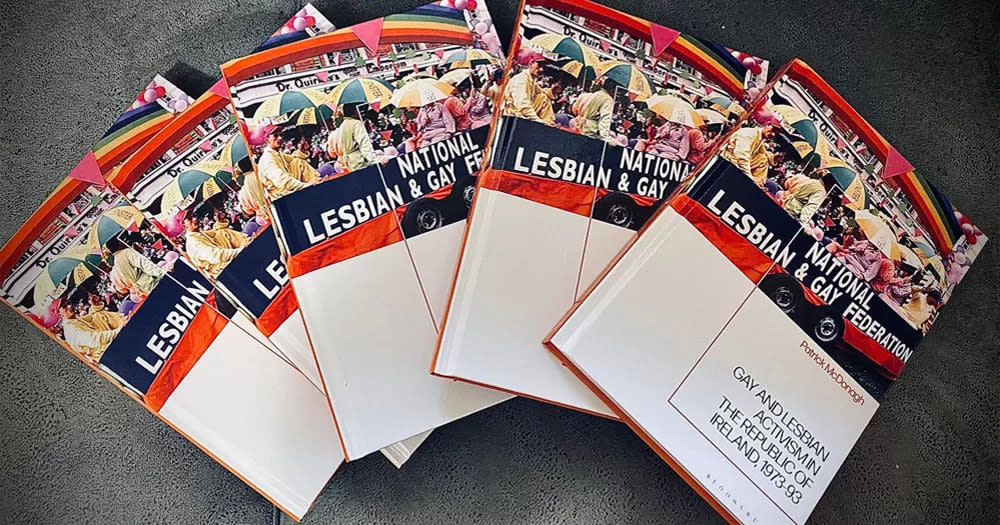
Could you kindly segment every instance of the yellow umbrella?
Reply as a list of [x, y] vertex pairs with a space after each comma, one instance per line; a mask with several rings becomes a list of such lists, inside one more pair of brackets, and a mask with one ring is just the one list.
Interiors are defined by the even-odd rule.
[[465, 68], [460, 68], [458, 69], [454, 69], [441, 76], [439, 80], [452, 85], [457, 85], [468, 79], [473, 73], [471, 69]]
[[580, 76], [580, 70], [584, 68], [596, 68], [599, 62], [598, 56], [590, 49], [571, 37], [554, 33], [543, 33], [532, 38], [525, 43], [526, 45], [563, 58], [568, 58], [580, 64], [576, 76]]
[[499, 59], [485, 50], [473, 48], [468, 48], [453, 52], [442, 61], [442, 65], [449, 66], [449, 69], [469, 68], [499, 63]]
[[415, 80], [423, 78], [427, 78], [434, 79], [435, 76], [425, 71], [417, 71], [403, 77], [396, 82], [396, 90], [411, 82]]
[[651, 81], [642, 71], [632, 64], [616, 60], [609, 60], [598, 64], [595, 69], [597, 78], [603, 78], [607, 80], [611, 80], [627, 89], [629, 92], [635, 94], [637, 100], [644, 100], [653, 95], [653, 90]]
[[856, 210], [854, 218], [858, 225], [864, 233], [868, 240], [879, 249], [882, 253], [896, 261], [900, 261], [902, 256], [899, 249], [899, 245], [895, 231], [885, 221], [866, 210]]
[[287, 91], [269, 98], [259, 105], [253, 116], [253, 120], [258, 120], [265, 118], [271, 118], [286, 114], [296, 110], [311, 108], [317, 107], [329, 101], [329, 97], [320, 90], [311, 89], [309, 90], [295, 90]]
[[231, 178], [231, 173], [225, 170], [230, 167], [220, 160], [211, 160], [198, 163], [193, 167], [181, 173], [166, 186], [161, 198], [160, 207], [162, 211], [171, 210], [195, 192], [200, 191], [203, 198], [207, 199], [221, 192], [223, 187]]
[[48, 263], [34, 286], [33, 293], [34, 305], [43, 304], [45, 299], [62, 283], [72, 276], [72, 282], [79, 284], [94, 274], [92, 270], [102, 263], [98, 248], [83, 244], [68, 249]]
[[924, 263], [920, 256], [912, 249], [907, 246], [900, 244], [899, 249], [901, 256], [903, 262], [918, 269], [923, 267]]
[[98, 249], [123, 230], [134, 224], [140, 224], [144, 218], [140, 210], [126, 203], [123, 203], [106, 211], [94, 221], [91, 227], [86, 244], [91, 249]]
[[451, 95], [455, 88], [448, 84], [439, 80], [431, 78], [420, 78], [410, 82], [396, 90], [390, 99], [390, 103], [398, 108], [411, 107], [421, 107], [444, 99]]
[[723, 124], [727, 122], [727, 117], [716, 111], [706, 108], [697, 109], [696, 112], [706, 124]]
[[690, 103], [683, 99], [672, 95], [656, 95], [650, 97], [645, 101], [649, 109], [671, 122], [690, 127], [698, 127], [704, 124], [704, 119], [694, 108]]
[[938, 255], [934, 255], [928, 259], [928, 264], [934, 272], [938, 275], [938, 280], [943, 286], [947, 286], [947, 274], [940, 256]]

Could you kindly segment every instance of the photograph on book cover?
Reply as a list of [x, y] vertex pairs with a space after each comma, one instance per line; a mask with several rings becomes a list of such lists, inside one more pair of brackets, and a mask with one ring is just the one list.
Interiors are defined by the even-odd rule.
[[803, 62], [793, 61], [767, 88], [762, 97], [712, 157], [626, 248], [554, 330], [547, 345], [725, 517], [739, 522], [804, 523], [932, 322], [988, 238], [925, 179], [835, 91]]
[[[2, 250], [4, 301], [71, 352], [292, 517], [302, 517], [343, 459], [339, 447], [329, 445], [337, 430], [328, 422], [325, 396], [259, 336], [232, 320], [233, 308], [181, 255], [177, 247], [105, 180], [134, 152], [171, 123], [194, 102], [164, 79], [157, 77]], [[311, 29], [329, 24], [324, 20], [318, 22], [309, 5], [271, 37], [309, 34]], [[294, 28], [295, 18], [312, 18], [303, 30]]]
[[470, 224], [432, 371], [440, 376], [464, 380], [591, 413], [616, 416], [541, 346], [541, 339], [608, 262], [735, 123], [766, 81], [768, 62], [595, 3], [554, 0], [527, 0], [521, 7], [498, 120], [492, 135], [484, 176], [480, 177]]
[[430, 376], [428, 370], [498, 91], [496, 84], [505, 61], [484, 1], [473, 8], [461, 9], [432, 4], [348, 27], [320, 37], [263, 52], [224, 64], [223, 70], [256, 174], [254, 181], [269, 204], [270, 217], [305, 324], [347, 458], [354, 460], [396, 441], [433, 428], [508, 399], [509, 395]]

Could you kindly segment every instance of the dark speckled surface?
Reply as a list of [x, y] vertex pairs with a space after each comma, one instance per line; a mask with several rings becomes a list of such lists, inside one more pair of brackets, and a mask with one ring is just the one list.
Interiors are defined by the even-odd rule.
[[[680, 1], [636, 2], [606, 0], [609, 5], [768, 58], [778, 65], [796, 55], [809, 62], [987, 233], [1000, 240], [997, 198], [1000, 77], [1000, 12], [995, 2], [794, 2]], [[720, 521], [710, 508], [622, 425], [525, 400], [516, 400], [437, 430], [401, 471], [377, 455], [344, 466], [322, 495], [306, 523], [683, 523]], [[3, 4], [0, 16], [0, 201], [3, 205], [0, 239], [5, 241], [154, 73], [171, 70], [171, 78], [194, 94], [208, 87], [219, 62], [246, 53], [299, 7], [292, 2], [234, 0], [207, 2], [16, 2]], [[6, 523], [270, 523], [271, 505], [6, 308], [0, 308], [0, 521]], [[995, 523], [1000, 521], [998, 343], [1000, 280], [996, 241], [981, 257], [846, 462], [812, 516], [813, 523]], [[341, 27], [421, 3], [420, 1], [316, 2]], [[492, 1], [495, 20], [505, 40], [514, 21], [514, 0]]]

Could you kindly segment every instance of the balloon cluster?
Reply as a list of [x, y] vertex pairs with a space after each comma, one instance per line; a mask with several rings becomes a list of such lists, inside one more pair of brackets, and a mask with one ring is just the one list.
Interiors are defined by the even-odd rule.
[[763, 58], [756, 57], [737, 51], [731, 51], [732, 55], [739, 61], [740, 61], [745, 68], [755, 75], [758, 75], [762, 73], [762, 68]]
[[305, 10], [300, 10], [295, 16], [284, 25], [283, 25], [279, 31], [280, 34], [285, 34], [297, 31], [302, 31], [316, 24], [316, 20], [314, 16], [307, 14]]
[[161, 86], [156, 86], [155, 84], [151, 84], [137, 97], [137, 101], [143, 104], [153, 103], [160, 98], [166, 95], [166, 89]]
[[439, 5], [446, 7], [449, 7], [461, 10], [475, 10], [478, 6], [477, 0], [442, 0]]
[[958, 211], [955, 211], [955, 216], [959, 223], [962, 232], [965, 236], [968, 244], [973, 245], [977, 244], [979, 235], [982, 235], [982, 231], [971, 222], [968, 218]]

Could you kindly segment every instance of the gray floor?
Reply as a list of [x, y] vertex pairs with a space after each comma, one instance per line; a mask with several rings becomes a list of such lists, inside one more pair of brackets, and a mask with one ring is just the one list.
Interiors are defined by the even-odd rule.
[[[813, 523], [996, 522], [1000, 497], [998, 351], [1000, 292], [998, 193], [998, 112], [1000, 108], [1000, 14], [994, 2], [863, 2], [605, 1], [611, 6], [769, 58], [777, 65], [796, 55], [809, 62], [987, 233], [997, 238], [981, 257], [846, 462], [813, 515]], [[680, 523], [721, 521], [704, 502], [622, 425], [525, 400], [516, 400], [437, 430], [407, 466], [399, 472], [377, 455], [344, 466], [324, 492], [306, 523]], [[117, 0], [95, 5], [85, 2], [16, 2], [0, 7], [2, 103], [0, 110], [0, 202], [5, 202], [0, 239], [7, 239], [153, 73], [165, 71], [193, 94], [209, 86], [219, 62], [245, 53], [298, 8], [293, 3], [268, 0], [129, 2]], [[0, 521], [12, 523], [270, 523], [272, 508], [266, 501], [7, 309], [0, 312]], [[344, 26], [422, 2], [316, 2], [337, 25]], [[505, 42], [514, 20], [514, 0], [494, 0], [492, 9]]]

